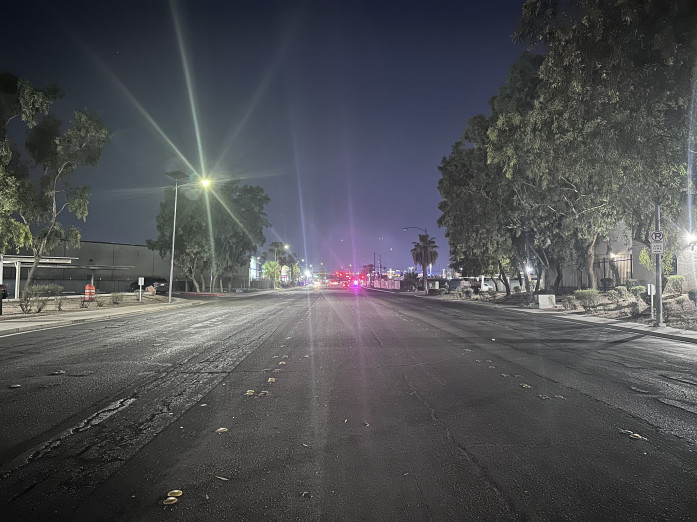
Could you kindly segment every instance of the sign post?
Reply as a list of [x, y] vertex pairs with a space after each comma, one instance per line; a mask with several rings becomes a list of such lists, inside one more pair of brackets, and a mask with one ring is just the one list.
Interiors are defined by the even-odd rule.
[[142, 302], [142, 287], [144, 283], [144, 277], [140, 277], [138, 278], [139, 292], [139, 302]]
[[652, 251], [656, 256], [656, 260], [655, 264], [656, 268], [656, 283], [657, 309], [656, 326], [661, 327], [667, 326], [663, 321], [662, 298], [662, 274], [661, 257], [664, 251], [664, 234], [660, 229], [660, 206], [657, 198], [655, 206], [655, 230], [651, 234], [651, 241]]

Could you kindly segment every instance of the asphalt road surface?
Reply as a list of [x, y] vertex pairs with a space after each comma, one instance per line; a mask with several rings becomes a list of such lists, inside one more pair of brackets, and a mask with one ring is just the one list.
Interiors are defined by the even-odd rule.
[[[697, 346], [613, 328], [479, 304], [436, 300], [362, 290], [295, 290], [213, 302], [193, 307], [0, 337], [0, 512], [5, 520], [697, 520]], [[183, 491], [175, 504], [163, 505], [170, 489]]]

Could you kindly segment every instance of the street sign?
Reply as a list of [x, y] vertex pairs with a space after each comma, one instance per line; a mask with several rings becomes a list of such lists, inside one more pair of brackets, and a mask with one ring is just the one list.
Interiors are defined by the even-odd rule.
[[652, 242], [651, 245], [651, 253], [655, 255], [660, 255], [664, 254], [664, 243], [662, 242]]
[[647, 293], [647, 295], [652, 296], [656, 294], [656, 288], [654, 284], [650, 284], [650, 283], [646, 285]]
[[651, 234], [651, 242], [654, 243], [660, 243], [664, 242], [664, 231], [660, 231], [656, 230], [658, 231], [653, 231]]

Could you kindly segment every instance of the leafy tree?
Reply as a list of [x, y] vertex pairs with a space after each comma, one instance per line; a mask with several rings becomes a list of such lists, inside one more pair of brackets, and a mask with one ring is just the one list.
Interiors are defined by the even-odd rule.
[[0, 238], [0, 252], [28, 245], [31, 237], [29, 227], [13, 218], [12, 214], [17, 210], [19, 205], [17, 177], [26, 176], [27, 168], [21, 163], [19, 153], [9, 140], [7, 134], [8, 129], [14, 121], [21, 121], [29, 130], [37, 124], [37, 116], [48, 113], [51, 103], [60, 97], [60, 90], [54, 86], [43, 89], [36, 89], [27, 81], [19, 78], [12, 73], [0, 71]]
[[280, 282], [281, 272], [281, 265], [276, 261], [270, 261], [266, 261], [262, 267], [262, 273], [265, 278], [270, 279], [274, 282], [274, 286]]
[[597, 284], [592, 270], [595, 243], [623, 220], [632, 230], [634, 238], [648, 245], [648, 234], [652, 227], [653, 202], [659, 198], [665, 218], [677, 220], [682, 202], [680, 187], [684, 185], [684, 152], [687, 141], [687, 115], [697, 22], [697, 4], [686, 0], [579, 0], [564, 10], [564, 2], [552, 0], [526, 0], [517, 39], [544, 43], [547, 50], [540, 72], [541, 81], [535, 106], [527, 119], [528, 148], [535, 155], [528, 155], [542, 184], [558, 194], [559, 210], [573, 225], [568, 226], [585, 249], [584, 261], [593, 289]]
[[[264, 209], [269, 200], [261, 187], [241, 185], [236, 181], [228, 181], [211, 190], [211, 197], [204, 189], [193, 184], [180, 185], [177, 209], [177, 220], [174, 253], [175, 263], [180, 266], [187, 279], [192, 282], [197, 292], [205, 287], [204, 272], [213, 273], [212, 290], [223, 277], [231, 278], [244, 266], [248, 264], [249, 258], [265, 240], [262, 230], [269, 225]], [[174, 187], [167, 189], [157, 217], [158, 239], [147, 241], [148, 247], [159, 252], [163, 257], [171, 255], [174, 202]], [[210, 208], [211, 224], [207, 221]], [[210, 240], [212, 231], [213, 245]]]
[[79, 246], [80, 234], [76, 227], [65, 230], [58, 219], [65, 213], [72, 213], [83, 221], [87, 219], [90, 190], [89, 186], [71, 186], [70, 181], [71, 176], [77, 168], [85, 166], [97, 166], [103, 149], [110, 141], [111, 133], [97, 116], [86, 111], [76, 111], [66, 130], [61, 130], [61, 122], [51, 115], [45, 117], [31, 129], [25, 146], [36, 165], [42, 167], [38, 182], [27, 175], [18, 179], [19, 197], [18, 213], [23, 224], [32, 231], [30, 246], [34, 256], [34, 261], [28, 275], [25, 287], [30, 287], [37, 267], [42, 257], [50, 252], [63, 240]]
[[422, 265], [423, 273], [423, 281], [426, 292], [428, 290], [427, 277], [427, 268], [429, 264], [434, 264], [438, 257], [437, 246], [435, 239], [427, 234], [418, 234], [419, 241], [413, 243], [413, 247], [411, 250], [412, 257], [415, 263]]

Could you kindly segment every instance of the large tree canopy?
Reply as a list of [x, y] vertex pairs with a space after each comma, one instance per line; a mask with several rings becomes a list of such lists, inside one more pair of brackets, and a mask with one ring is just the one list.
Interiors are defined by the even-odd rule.
[[[264, 210], [270, 199], [260, 187], [239, 184], [237, 180], [230, 180], [206, 190], [194, 184], [180, 185], [177, 207], [177, 218], [174, 254], [175, 263], [182, 268], [188, 280], [200, 291], [204, 272], [211, 276], [213, 288], [219, 279], [232, 277], [240, 268], [248, 264], [249, 258], [265, 240], [263, 231], [269, 224]], [[158, 238], [147, 245], [164, 256], [171, 254], [174, 204], [174, 188], [166, 190], [157, 219]]]

